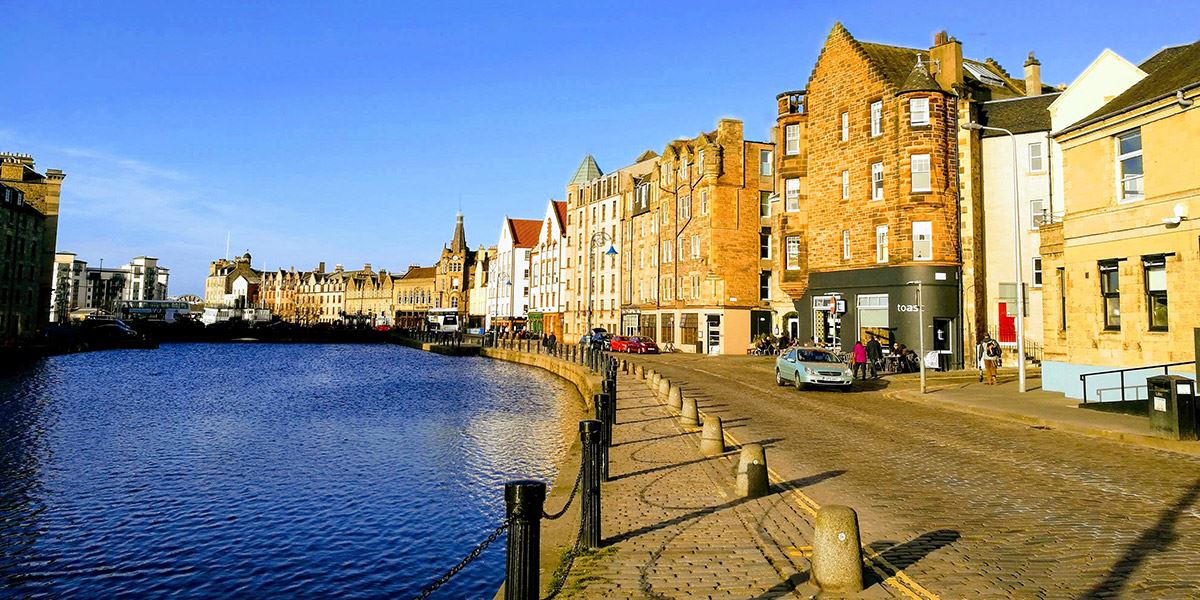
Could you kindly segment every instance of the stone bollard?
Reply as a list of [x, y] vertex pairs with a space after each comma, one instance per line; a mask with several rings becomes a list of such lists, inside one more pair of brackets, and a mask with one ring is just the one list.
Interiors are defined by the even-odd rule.
[[635, 370], [635, 376], [639, 379], [644, 380], [646, 377], [646, 373], [643, 365], [636, 365]]
[[657, 390], [657, 393], [660, 400], [665, 401], [668, 399], [670, 384], [671, 386], [670, 380], [664, 377], [660, 377]]
[[[682, 398], [682, 410], [680, 418], [681, 424], [686, 427], [696, 427], [700, 426], [697, 404], [695, 398], [688, 396]], [[672, 390], [677, 389], [676, 386], [672, 386]]]
[[758, 498], [766, 495], [768, 490], [768, 475], [764, 448], [759, 444], [746, 444], [741, 449], [740, 457], [737, 469], [735, 487], [738, 496], [749, 498]]
[[863, 591], [862, 555], [858, 523], [855, 511], [847, 506], [835, 505], [821, 507], [816, 517], [812, 559], [812, 573], [814, 582], [823, 591], [843, 593], [855, 593]]
[[668, 405], [673, 408], [678, 410], [682, 410], [684, 405], [681, 389], [677, 384], [670, 384], [668, 389], [667, 400]]
[[706, 456], [716, 456], [724, 454], [725, 450], [723, 434], [723, 430], [721, 418], [716, 416], [705, 416], [703, 423], [703, 430], [701, 436], [700, 446], [702, 453]]

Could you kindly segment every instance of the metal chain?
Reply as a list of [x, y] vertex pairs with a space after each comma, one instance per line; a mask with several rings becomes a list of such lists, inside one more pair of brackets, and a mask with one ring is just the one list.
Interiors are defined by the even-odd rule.
[[580, 553], [582, 538], [584, 527], [584, 520], [581, 518], [574, 546], [568, 553], [564, 567], [561, 569], [561, 573], [552, 586], [550, 591], [544, 600], [551, 600], [559, 594], [564, 586], [572, 568], [575, 559]]
[[511, 518], [507, 519], [486, 538], [469, 553], [465, 558], [428, 586], [419, 594], [415, 598], [415, 600], [423, 600], [447, 582], [474, 560], [508, 528], [511, 522]]
[[543, 518], [547, 520], [555, 520], [562, 517], [567, 511], [577, 494], [580, 488], [583, 471], [581, 467], [573, 488], [566, 503], [560, 511], [553, 514], [547, 513], [543, 510]]

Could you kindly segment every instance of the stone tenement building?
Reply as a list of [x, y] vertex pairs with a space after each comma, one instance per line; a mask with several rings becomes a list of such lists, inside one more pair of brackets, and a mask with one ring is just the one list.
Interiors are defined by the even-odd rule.
[[960, 42], [940, 32], [928, 50], [859, 42], [839, 22], [828, 37], [804, 90], [779, 96], [779, 127], [785, 148], [780, 163], [781, 210], [774, 217], [775, 261], [784, 272], [782, 287], [795, 296], [799, 335], [847, 347], [870, 332], [917, 348], [919, 333], [915, 281], [923, 282], [926, 349], [940, 352], [946, 365], [962, 364], [964, 355], [963, 331], [979, 333], [986, 327], [984, 278], [980, 135], [958, 128], [975, 117], [980, 102], [1024, 95], [1024, 81], [1013, 79], [995, 62], [964, 59]]
[[262, 281], [260, 289], [261, 305], [283, 321], [290, 322], [299, 322], [297, 307], [298, 289], [301, 281], [306, 277], [307, 273], [297, 271], [293, 267], [287, 270], [280, 269], [262, 273]]
[[425, 329], [429, 311], [434, 305], [436, 274], [436, 267], [421, 267], [413, 264], [399, 279], [394, 282], [394, 291], [397, 297], [396, 312], [396, 326], [411, 329]]
[[395, 277], [382, 269], [377, 272], [372, 272], [370, 264], [365, 264], [363, 269], [345, 280], [344, 305], [343, 313], [348, 322], [373, 326], [394, 324], [396, 308]]
[[466, 240], [462, 213], [457, 213], [456, 223], [452, 239], [449, 244], [444, 246], [435, 266], [434, 299], [434, 308], [455, 308], [459, 314], [459, 322], [465, 324], [469, 323], [469, 293], [468, 286], [476, 265], [476, 253], [468, 247]]
[[[22, 337], [36, 332], [47, 324], [51, 310], [51, 297], [61, 186], [65, 176], [61, 170], [48, 168], [44, 174], [36, 172], [33, 157], [24, 154], [0, 153], [0, 185], [19, 193], [21, 205], [17, 206], [17, 195], [5, 193], [10, 202], [4, 208], [6, 218], [4, 248], [8, 260], [0, 260], [0, 280], [9, 282], [0, 284], [0, 312], [4, 313], [0, 320], [0, 338]], [[25, 207], [32, 207], [40, 217], [28, 212]], [[36, 289], [28, 287], [30, 281], [36, 282]], [[34, 228], [39, 238], [33, 238]], [[4, 289], [8, 289], [6, 300]]]
[[623, 309], [625, 324], [637, 319], [637, 332], [684, 351], [714, 354], [745, 354], [754, 333], [771, 333], [770, 303], [762, 284], [772, 278], [761, 259], [761, 203], [773, 194], [772, 143], [745, 140], [742, 121], [721, 119], [715, 130], [669, 143], [657, 158], [641, 157], [651, 167], [633, 181], [628, 216], [624, 221], [627, 283]]
[[258, 306], [260, 300], [259, 291], [263, 273], [251, 267], [252, 256], [248, 252], [234, 260], [218, 259], [210, 263], [210, 272], [205, 282], [205, 306], [212, 308], [252, 308]]
[[[1200, 266], [1200, 189], [1200, 41], [1187, 45], [1164, 48], [1129, 72], [1128, 65], [1113, 64], [1115, 76], [1103, 80], [1120, 85], [1101, 94], [1104, 103], [1053, 135], [1062, 150], [1065, 212], [1062, 221], [1041, 227], [1041, 253], [1043, 273], [1045, 357], [1043, 364], [1043, 388], [1082, 398], [1080, 373], [1194, 360], [1193, 328], [1200, 322], [1200, 304], [1195, 293]], [[1116, 374], [1088, 379], [1088, 398], [1122, 399]], [[1063, 95], [1073, 97], [1078, 79]], [[1135, 389], [1127, 398], [1146, 396]], [[1174, 368], [1184, 372], [1193, 370], [1185, 366]], [[1095, 71], [1091, 66], [1080, 79]]]

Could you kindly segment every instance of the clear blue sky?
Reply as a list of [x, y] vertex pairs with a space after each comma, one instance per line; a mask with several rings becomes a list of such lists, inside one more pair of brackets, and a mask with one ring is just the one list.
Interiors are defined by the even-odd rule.
[[742, 118], [751, 139], [768, 139], [777, 92], [803, 87], [828, 30], [840, 19], [858, 39], [926, 48], [939, 28], [960, 39], [969, 58], [994, 57], [1016, 75], [1028, 51], [1037, 51], [1046, 83], [1068, 83], [1106, 46], [1137, 63], [1162, 46], [1191, 42], [1200, 36], [1200, 6], [1190, 2], [1005, 3], [689, 2], [422, 3], [28, 2], [5, 10], [0, 150], [32, 153], [40, 169], [61, 167], [68, 175], [63, 190], [59, 248], [111, 266], [143, 254], [158, 256], [172, 271], [171, 293], [199, 293], [209, 260], [223, 255], [227, 230], [235, 253], [251, 250], [257, 266], [310, 268], [320, 261], [401, 269], [414, 262], [430, 263], [450, 236], [460, 199], [471, 245], [496, 243], [502, 216], [540, 218], [548, 197], [562, 198], [564, 185], [583, 156], [591, 152], [605, 171], [623, 166], [644, 149], [660, 150], [669, 139], [710, 129], [721, 116]]

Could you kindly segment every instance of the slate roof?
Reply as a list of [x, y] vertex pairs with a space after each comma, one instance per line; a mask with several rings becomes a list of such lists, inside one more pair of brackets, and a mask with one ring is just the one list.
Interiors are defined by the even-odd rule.
[[[984, 102], [980, 105], [979, 122], [983, 125], [1007, 129], [1017, 134], [1051, 130], [1051, 123], [1048, 108], [1059, 96], [1060, 92], [1030, 97], [1022, 97]], [[983, 137], [1003, 136], [1005, 133], [983, 130]]]
[[944, 92], [941, 88], [930, 74], [923, 59], [918, 59], [911, 70], [908, 76], [902, 84], [898, 93], [915, 92]]
[[1163, 49], [1138, 66], [1148, 75], [1087, 117], [1062, 131], [1072, 131], [1121, 112], [1174, 95], [1177, 90], [1200, 84], [1200, 40], [1191, 44]]
[[568, 182], [568, 185], [577, 184], [581, 185], [587, 182], [600, 177], [603, 174], [594, 158], [589, 153], [583, 160], [573, 176]]
[[517, 219], [509, 219], [510, 230], [512, 234], [514, 247], [523, 248], [532, 248], [537, 244], [542, 223], [541, 220]]
[[[899, 89], [903, 89], [913, 71], [918, 58], [927, 63], [929, 59], [929, 51], [925, 49], [917, 49], [855, 40], [861, 48], [891, 83]], [[970, 64], [974, 67], [992, 74], [1000, 79], [1011, 82], [1016, 82], [1002, 71], [989, 64], [964, 57], [963, 64]], [[1014, 91], [1007, 88], [1001, 88], [981, 83], [970, 71], [963, 69], [964, 82], [972, 85], [983, 86], [989, 89], [1015, 95]]]

